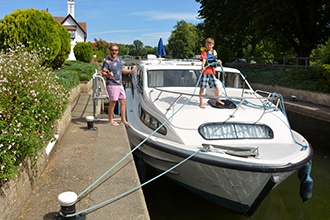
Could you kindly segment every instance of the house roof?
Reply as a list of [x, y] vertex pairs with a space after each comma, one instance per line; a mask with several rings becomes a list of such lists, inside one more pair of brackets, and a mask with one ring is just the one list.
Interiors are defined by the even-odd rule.
[[[87, 34], [87, 27], [86, 22], [77, 22], [69, 13], [66, 17], [60, 16], [53, 16], [55, 20], [61, 24], [62, 24], [67, 20], [70, 18], [74, 21], [79, 28], [83, 31], [86, 36]], [[67, 30], [76, 30], [77, 27], [75, 26], [69, 25], [71, 26], [65, 26]], [[73, 29], [74, 28], [76, 29]]]

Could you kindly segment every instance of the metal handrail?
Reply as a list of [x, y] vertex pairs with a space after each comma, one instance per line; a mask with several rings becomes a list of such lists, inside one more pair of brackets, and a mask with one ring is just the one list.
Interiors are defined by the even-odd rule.
[[101, 100], [108, 99], [109, 101], [109, 96], [108, 92], [106, 88], [106, 83], [104, 78], [101, 74], [100, 75], [96, 69], [95, 72], [93, 75], [93, 115], [95, 119], [96, 117], [96, 111], [97, 101], [101, 99]]

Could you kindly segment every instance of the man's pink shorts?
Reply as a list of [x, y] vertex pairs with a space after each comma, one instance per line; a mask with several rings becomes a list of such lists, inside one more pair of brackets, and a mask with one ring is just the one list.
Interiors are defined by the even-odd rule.
[[107, 85], [107, 90], [109, 95], [110, 101], [117, 101], [121, 99], [126, 99], [126, 95], [123, 85]]

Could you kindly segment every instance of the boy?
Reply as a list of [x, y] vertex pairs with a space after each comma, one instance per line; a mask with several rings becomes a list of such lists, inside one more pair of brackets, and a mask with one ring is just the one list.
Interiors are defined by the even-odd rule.
[[[200, 89], [199, 93], [200, 97], [200, 103], [199, 107], [201, 108], [205, 108], [202, 95], [204, 94], [204, 91], [207, 87], [207, 83], [208, 84], [210, 88], [214, 88], [214, 94], [215, 96], [219, 96], [219, 88], [217, 87], [217, 83], [215, 75], [216, 73], [215, 69], [216, 65], [217, 62], [222, 63], [221, 60], [217, 60], [217, 54], [216, 50], [213, 49], [214, 45], [214, 39], [212, 38], [208, 38], [205, 40], [205, 44], [206, 48], [202, 51], [200, 58], [202, 62], [202, 66], [201, 73], [202, 74], [200, 84]], [[221, 105], [225, 105], [224, 104], [219, 98], [216, 98], [216, 103]]]

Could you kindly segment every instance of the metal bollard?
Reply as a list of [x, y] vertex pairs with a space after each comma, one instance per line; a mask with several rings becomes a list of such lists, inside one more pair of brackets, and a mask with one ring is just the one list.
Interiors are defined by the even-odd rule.
[[87, 125], [87, 130], [96, 130], [96, 127], [93, 126], [94, 118], [94, 116], [88, 116], [86, 117]]
[[72, 217], [67, 217], [65, 216], [73, 214], [76, 212], [75, 205], [76, 202], [78, 197], [76, 193], [69, 191], [65, 192], [64, 192], [58, 195], [58, 199], [60, 203], [61, 207], [60, 213], [57, 214], [54, 219], [57, 220], [84, 220], [86, 216], [85, 215], [84, 213], [78, 215], [70, 216]]

